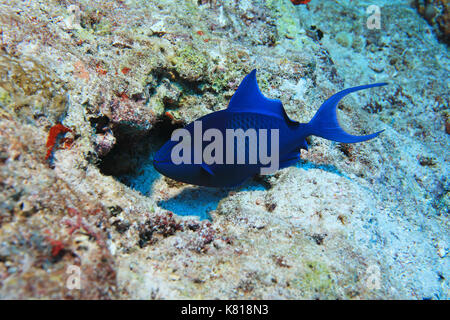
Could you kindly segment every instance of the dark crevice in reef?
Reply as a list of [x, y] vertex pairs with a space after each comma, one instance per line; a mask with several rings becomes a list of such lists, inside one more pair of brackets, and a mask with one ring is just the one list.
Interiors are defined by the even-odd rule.
[[99, 168], [103, 174], [116, 177], [119, 181], [140, 191], [139, 185], [137, 187], [130, 177], [137, 177], [144, 174], [148, 166], [152, 166], [152, 154], [160, 148], [165, 141], [169, 140], [172, 132], [182, 126], [179, 124], [173, 124], [169, 118], [164, 117], [156, 122], [152, 129], [146, 133], [139, 132], [134, 127], [126, 125], [118, 125], [113, 129], [114, 135], [117, 141], [112, 150], [104, 157], [100, 159]]
[[103, 134], [105, 130], [105, 128], [107, 128], [110, 122], [109, 118], [105, 116], [101, 116], [99, 117], [93, 117], [89, 119], [91, 126], [95, 130], [95, 134]]

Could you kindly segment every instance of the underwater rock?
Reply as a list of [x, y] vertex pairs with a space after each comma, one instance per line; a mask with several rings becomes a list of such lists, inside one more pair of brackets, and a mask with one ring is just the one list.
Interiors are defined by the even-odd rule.
[[114, 261], [106, 246], [106, 232], [108, 224], [105, 211], [96, 199], [86, 194], [75, 192], [69, 182], [58, 177], [53, 170], [49, 168], [45, 160], [45, 133], [40, 129], [10, 120], [1, 120], [0, 125], [0, 152], [4, 157], [0, 165], [1, 193], [0, 228], [0, 241], [2, 245], [0, 249], [0, 297], [4, 299], [48, 298], [59, 299], [108, 299], [116, 297], [116, 285]]
[[56, 75], [56, 74], [36, 61], [30, 58], [19, 59], [11, 56], [0, 50], [0, 106], [4, 111], [26, 123], [37, 123], [37, 118], [44, 117], [52, 124], [62, 120], [66, 110], [67, 105], [66, 90], [62, 81]]
[[[427, 33], [428, 23], [405, 1], [381, 1], [382, 29], [368, 30], [365, 1], [338, 2], [314, 1], [294, 7], [290, 1], [116, 1], [79, 1], [81, 28], [66, 29], [61, 22], [68, 15], [66, 3], [53, 1], [30, 7], [20, 0], [0, 1], [2, 25], [0, 99], [0, 243], [0, 297], [5, 298], [26, 298], [259, 299], [388, 299], [448, 299], [449, 197], [448, 178], [448, 50]], [[377, 92], [360, 93], [345, 98], [339, 106], [340, 123], [355, 135], [385, 129], [380, 138], [361, 145], [340, 145], [317, 138], [308, 139], [309, 150], [301, 153], [302, 161], [271, 176], [257, 177], [236, 190], [202, 189], [162, 178], [152, 167], [152, 154], [173, 130], [204, 115], [225, 108], [243, 76], [256, 67], [261, 90], [268, 97], [281, 100], [290, 118], [303, 122], [309, 121], [323, 100], [346, 87], [386, 81], [391, 84]], [[52, 169], [46, 159], [48, 130], [60, 120], [64, 126], [73, 130], [71, 147], [54, 149]], [[72, 266], [81, 266], [81, 290], [66, 287]], [[437, 12], [426, 13], [434, 21], [445, 21], [440, 3]]]
[[448, 45], [450, 44], [450, 16], [449, 5], [448, 1], [442, 0], [415, 0], [413, 3], [420, 15], [422, 15], [433, 28], [437, 35], [440, 40]]
[[350, 34], [342, 31], [343, 32], [339, 32], [336, 36], [336, 40], [341, 46], [346, 47], [350, 47], [352, 44], [352, 38]]
[[95, 145], [96, 143], [96, 147], [95, 149], [99, 157], [103, 157], [111, 151], [111, 150], [114, 146], [116, 142], [116, 139], [113, 134], [109, 131], [104, 134], [97, 134], [96, 136]]
[[147, 107], [142, 100], [138, 101], [131, 99], [128, 96], [124, 95], [120, 98], [114, 98], [107, 107], [103, 109], [104, 113], [110, 115], [110, 120], [113, 126], [126, 125], [133, 128], [137, 131], [142, 133], [146, 132], [151, 129], [152, 125], [156, 120], [150, 108]]
[[80, 8], [76, 5], [69, 5], [67, 9], [68, 16], [63, 20], [64, 26], [65, 28], [70, 29], [78, 29], [78, 30], [82, 28], [80, 24], [81, 20], [81, 13]]

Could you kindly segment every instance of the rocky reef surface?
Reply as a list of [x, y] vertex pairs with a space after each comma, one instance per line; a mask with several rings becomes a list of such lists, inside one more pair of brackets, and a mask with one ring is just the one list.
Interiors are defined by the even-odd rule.
[[[380, 28], [369, 28], [367, 22], [375, 12], [371, 1], [315, 1], [295, 7], [289, 0], [199, 1], [84, 1], [58, 0], [42, 1], [1, 0], [0, 13], [0, 298], [136, 299], [317, 299], [449, 299], [449, 141], [450, 127], [449, 96], [448, 11], [446, 1], [377, 1], [381, 20]], [[349, 86], [386, 81], [388, 86], [351, 94], [339, 106], [340, 121], [351, 133], [364, 134], [386, 129], [379, 138], [355, 145], [335, 143], [312, 136], [299, 164], [268, 176], [260, 176], [233, 190], [212, 189], [190, 186], [160, 176], [151, 165], [152, 155], [173, 130], [208, 113], [225, 108], [242, 78], [255, 67], [262, 92], [268, 97], [281, 99], [290, 118], [307, 123], [328, 96]]]

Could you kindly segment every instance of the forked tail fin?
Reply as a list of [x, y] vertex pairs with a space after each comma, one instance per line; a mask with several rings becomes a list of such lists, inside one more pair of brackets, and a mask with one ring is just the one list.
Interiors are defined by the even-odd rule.
[[339, 124], [336, 111], [337, 105], [342, 98], [348, 94], [356, 91], [385, 85], [388, 83], [378, 83], [376, 84], [364, 85], [346, 89], [335, 94], [325, 101], [314, 116], [311, 121], [307, 124], [308, 128], [307, 132], [311, 135], [315, 135], [326, 139], [344, 143], [353, 143], [365, 141], [376, 137], [384, 130], [368, 135], [360, 136], [356, 136], [349, 134], [343, 130]]

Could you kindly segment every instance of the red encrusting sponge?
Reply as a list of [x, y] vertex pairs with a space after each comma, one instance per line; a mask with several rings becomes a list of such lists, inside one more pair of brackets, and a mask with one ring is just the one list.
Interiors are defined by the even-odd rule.
[[303, 4], [307, 4], [312, 0], [291, 0], [291, 2], [295, 5]]
[[59, 123], [50, 128], [46, 144], [47, 150], [47, 151], [45, 159], [48, 160], [51, 156], [53, 152], [54, 148], [57, 143], [59, 138], [66, 133], [72, 131], [71, 129], [66, 127], [60, 123]]

